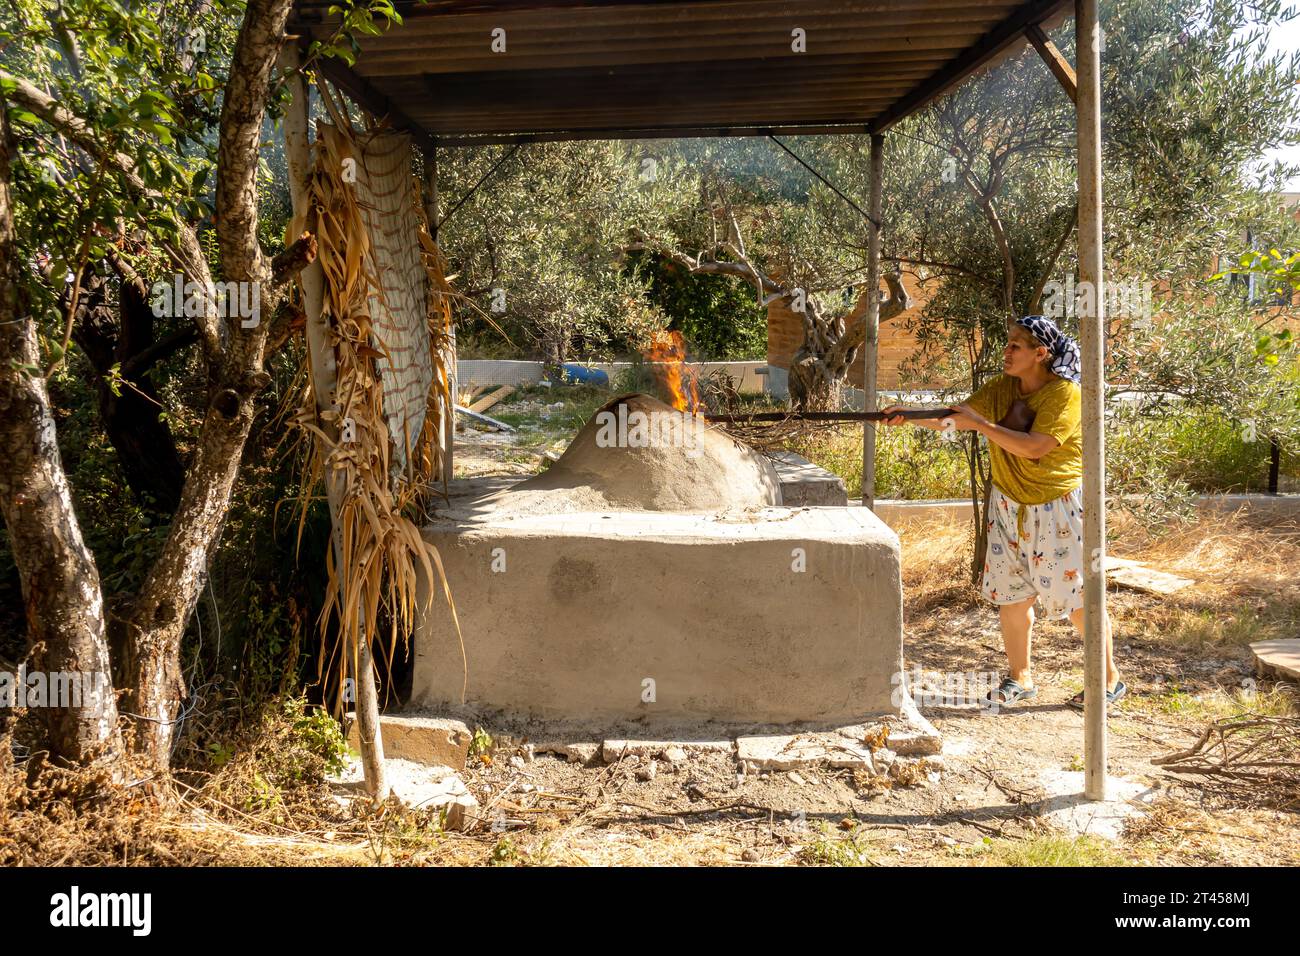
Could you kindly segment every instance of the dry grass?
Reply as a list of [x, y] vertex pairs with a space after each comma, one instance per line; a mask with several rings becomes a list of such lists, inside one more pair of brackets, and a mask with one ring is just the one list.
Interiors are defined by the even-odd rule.
[[289, 700], [270, 708], [226, 741], [208, 769], [187, 768], [150, 794], [143, 785], [157, 782], [128, 766], [124, 777], [136, 783], [114, 785], [103, 772], [61, 769], [48, 764], [40, 752], [15, 767], [7, 738], [0, 741], [0, 866], [208, 866], [374, 865], [387, 863], [476, 862], [483, 852], [467, 856], [445, 838], [433, 813], [402, 808], [393, 802], [374, 810], [367, 798], [346, 803], [337, 800], [324, 777], [343, 745], [336, 725], [318, 712], [304, 711], [301, 701]]

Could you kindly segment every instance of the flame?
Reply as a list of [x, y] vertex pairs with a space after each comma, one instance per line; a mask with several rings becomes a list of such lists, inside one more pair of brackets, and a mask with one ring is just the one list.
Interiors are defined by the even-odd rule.
[[692, 414], [699, 414], [700, 403], [695, 370], [686, 365], [686, 349], [682, 334], [675, 330], [654, 332], [649, 348], [645, 351], [645, 359], [656, 364], [655, 374], [669, 396], [669, 402], [674, 409]]

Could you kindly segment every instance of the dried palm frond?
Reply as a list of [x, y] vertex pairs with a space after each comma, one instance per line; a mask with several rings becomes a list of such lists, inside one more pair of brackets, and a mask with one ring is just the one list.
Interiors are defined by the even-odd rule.
[[[385, 343], [377, 336], [371, 303], [383, 297], [354, 184], [344, 179], [343, 170], [361, 161], [356, 135], [339, 111], [334, 108], [335, 124], [317, 123], [316, 153], [309, 189], [319, 259], [324, 278], [322, 314], [335, 367], [333, 396], [314, 395], [313, 377], [308, 375], [305, 396], [294, 423], [312, 437], [305, 490], [324, 480], [333, 511], [334, 541], [327, 557], [328, 597], [320, 623], [323, 638], [331, 618], [338, 626], [337, 654], [322, 657], [321, 672], [336, 666], [358, 675], [361, 641], [389, 662], [415, 625], [419, 577], [440, 582], [459, 638], [460, 629], [438, 551], [422, 539], [416, 520], [422, 516], [421, 490], [439, 473], [444, 416], [428, 414], [416, 443], [389, 433], [378, 362], [386, 357]], [[449, 381], [442, 358], [452, 319], [437, 249], [427, 237], [411, 238], [424, 246], [435, 293], [430, 296], [429, 329], [433, 340], [435, 372], [428, 402], [440, 409], [450, 402]], [[416, 449], [401, 480], [394, 480], [391, 464], [394, 442]], [[376, 631], [385, 617], [389, 626], [386, 637]], [[338, 681], [337, 705], [342, 705], [343, 681]]]

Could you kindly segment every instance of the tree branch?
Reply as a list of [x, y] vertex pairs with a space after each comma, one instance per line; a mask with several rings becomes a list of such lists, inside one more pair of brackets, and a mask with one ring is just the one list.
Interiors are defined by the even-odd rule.
[[[41, 90], [22, 78], [0, 70], [0, 82], [13, 85], [12, 99], [42, 119], [103, 166], [111, 168], [120, 175], [137, 197], [165, 203], [164, 197], [147, 186], [136, 170], [134, 162], [128, 155], [111, 149], [85, 120], [65, 108]], [[196, 235], [188, 225], [176, 220], [179, 248], [168, 250], [177, 267], [191, 280], [206, 288], [211, 282], [210, 273]], [[207, 310], [197, 318], [207, 352], [213, 359], [220, 354], [220, 339], [215, 312]]]
[[304, 232], [295, 242], [274, 257], [271, 264], [272, 285], [278, 287], [297, 276], [300, 271], [317, 259], [317, 239], [309, 233]]

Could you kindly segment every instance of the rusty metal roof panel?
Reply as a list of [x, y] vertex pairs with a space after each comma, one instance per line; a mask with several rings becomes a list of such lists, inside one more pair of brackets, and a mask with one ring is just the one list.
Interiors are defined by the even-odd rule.
[[[857, 132], [882, 130], [1023, 44], [1025, 26], [1056, 21], [1072, 4], [1067, 0], [707, 0], [700, 2], [631, 2], [624, 0], [510, 0], [397, 4], [404, 21], [378, 36], [359, 36], [360, 54], [351, 68], [336, 59], [321, 61], [322, 70], [365, 108], [411, 130], [423, 145], [549, 139], [683, 135], [747, 135], [759, 132]], [[338, 27], [327, 0], [298, 0], [291, 29], [307, 39], [328, 39]]]

